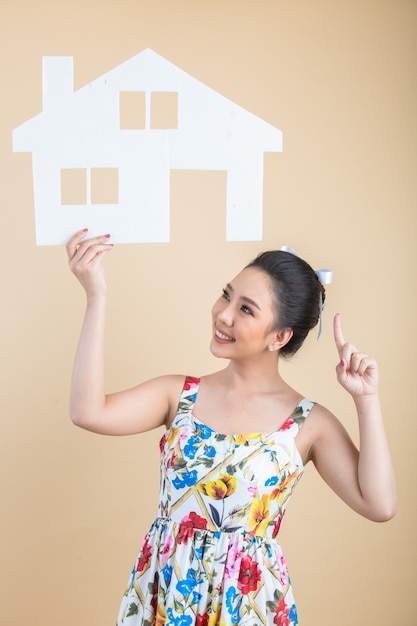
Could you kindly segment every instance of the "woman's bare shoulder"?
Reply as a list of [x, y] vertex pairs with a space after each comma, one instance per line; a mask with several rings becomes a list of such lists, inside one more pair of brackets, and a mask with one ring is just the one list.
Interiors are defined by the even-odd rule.
[[314, 458], [314, 453], [322, 447], [322, 445], [341, 438], [345, 439], [349, 437], [344, 427], [336, 416], [328, 409], [319, 403], [315, 403], [297, 436], [297, 444], [304, 458], [305, 462]]
[[339, 419], [327, 408], [319, 403], [314, 403], [308, 418], [303, 426], [303, 430], [310, 431], [310, 432], [314, 440], [327, 436], [330, 432], [345, 430]]

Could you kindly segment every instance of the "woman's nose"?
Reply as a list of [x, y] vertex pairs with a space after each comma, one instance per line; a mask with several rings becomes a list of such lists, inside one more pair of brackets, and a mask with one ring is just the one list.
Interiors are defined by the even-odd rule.
[[219, 311], [217, 316], [219, 320], [220, 321], [224, 324], [228, 326], [233, 326], [233, 322], [234, 318], [232, 306], [231, 307], [230, 303], [225, 303], [225, 304]]

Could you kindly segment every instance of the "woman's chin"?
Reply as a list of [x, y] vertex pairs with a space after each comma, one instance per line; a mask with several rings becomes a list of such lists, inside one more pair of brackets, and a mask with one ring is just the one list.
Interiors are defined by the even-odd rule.
[[223, 344], [220, 344], [213, 339], [212, 340], [209, 347], [209, 348], [212, 355], [217, 358], [228, 358], [230, 357], [226, 354], [227, 350], [227, 346]]

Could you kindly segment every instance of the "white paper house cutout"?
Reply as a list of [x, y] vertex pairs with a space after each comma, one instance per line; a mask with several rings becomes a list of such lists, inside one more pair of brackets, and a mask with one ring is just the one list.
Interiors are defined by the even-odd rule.
[[[282, 132], [221, 95], [186, 73], [150, 49], [146, 49], [77, 91], [73, 92], [73, 57], [43, 57], [43, 112], [13, 130], [13, 151], [32, 153], [37, 245], [63, 245], [75, 231], [88, 225], [91, 235], [111, 233], [113, 242], [169, 242], [170, 170], [227, 170], [226, 239], [230, 241], [262, 240], [263, 178], [263, 153], [282, 151]], [[177, 94], [177, 118], [173, 128], [153, 128], [150, 120], [152, 96], [161, 92]], [[142, 128], [121, 128], [120, 106], [123, 94], [143, 94], [145, 120]], [[70, 170], [78, 170], [85, 178], [85, 201], [80, 204], [63, 203], [61, 186], [62, 174]], [[109, 170], [117, 178], [117, 197], [108, 202], [94, 200], [91, 188], [94, 175]]]

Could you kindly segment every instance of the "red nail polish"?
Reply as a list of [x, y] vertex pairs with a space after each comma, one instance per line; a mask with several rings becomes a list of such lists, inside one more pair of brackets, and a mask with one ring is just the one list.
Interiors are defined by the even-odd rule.
[[108, 239], [109, 238], [112, 236], [110, 234], [107, 234], [103, 236]]
[[84, 228], [82, 232], [86, 232], [84, 233], [88, 232], [88, 228]]

